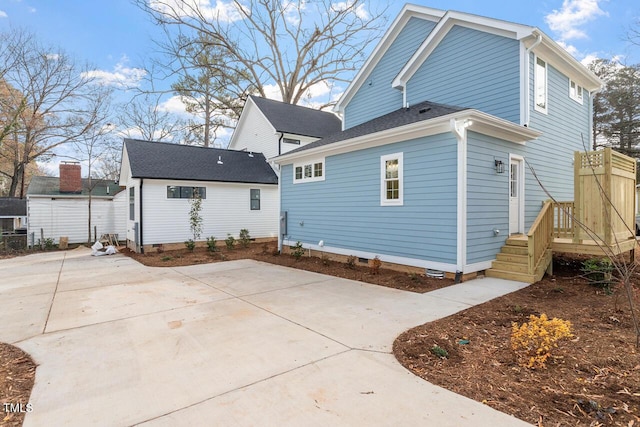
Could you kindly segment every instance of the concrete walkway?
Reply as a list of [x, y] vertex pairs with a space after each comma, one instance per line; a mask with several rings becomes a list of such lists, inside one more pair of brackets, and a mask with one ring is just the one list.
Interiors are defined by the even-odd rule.
[[0, 261], [0, 341], [13, 343], [31, 354], [38, 365], [31, 401], [34, 410], [26, 416], [24, 426], [128, 426], [225, 425], [356, 426], [365, 425], [514, 426], [527, 424], [488, 407], [435, 386], [406, 371], [391, 354], [392, 341], [406, 329], [448, 315], [526, 286], [522, 283], [493, 279], [479, 279], [421, 295], [248, 260], [175, 268], [147, 268], [124, 256], [91, 257], [87, 248], [69, 251], [40, 254]]

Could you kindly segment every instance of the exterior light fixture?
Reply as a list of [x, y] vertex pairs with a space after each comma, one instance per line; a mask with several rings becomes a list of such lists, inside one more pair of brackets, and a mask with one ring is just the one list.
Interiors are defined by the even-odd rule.
[[502, 160], [496, 160], [498, 159], [494, 160], [494, 161], [496, 173], [501, 174], [505, 172], [505, 166]]

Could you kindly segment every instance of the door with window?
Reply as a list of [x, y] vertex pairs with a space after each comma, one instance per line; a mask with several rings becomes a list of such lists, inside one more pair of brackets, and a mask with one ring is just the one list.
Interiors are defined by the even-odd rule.
[[524, 197], [524, 180], [523, 159], [511, 157], [510, 159], [509, 176], [509, 234], [515, 234], [524, 233], [524, 203], [523, 205]]

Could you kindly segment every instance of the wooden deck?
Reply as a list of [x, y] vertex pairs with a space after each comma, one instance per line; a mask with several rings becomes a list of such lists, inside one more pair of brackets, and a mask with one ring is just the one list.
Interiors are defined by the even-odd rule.
[[[584, 240], [580, 243], [574, 242], [572, 238], [567, 238], [555, 237], [552, 242], [551, 248], [554, 253], [562, 253], [581, 254], [599, 256], [605, 256], [605, 251], [603, 250], [604, 242], [599, 247], [594, 240]], [[619, 241], [617, 244], [611, 245], [605, 249], [617, 255], [634, 250], [638, 241], [634, 238]], [[527, 236], [523, 234], [509, 236], [509, 240], [527, 242]]]

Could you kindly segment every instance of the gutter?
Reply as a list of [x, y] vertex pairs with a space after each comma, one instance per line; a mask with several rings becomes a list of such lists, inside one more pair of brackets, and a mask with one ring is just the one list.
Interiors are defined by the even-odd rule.
[[140, 198], [139, 205], [140, 216], [139, 227], [139, 232], [140, 250], [142, 254], [144, 254], [143, 233], [143, 191], [142, 193], [143, 187], [143, 180], [144, 179], [140, 178], [139, 195], [139, 200]]

